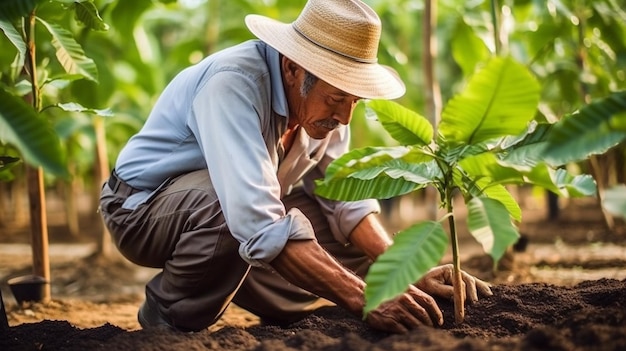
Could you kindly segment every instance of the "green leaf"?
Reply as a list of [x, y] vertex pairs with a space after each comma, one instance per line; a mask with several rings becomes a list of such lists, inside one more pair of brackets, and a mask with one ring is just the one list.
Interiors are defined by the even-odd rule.
[[617, 216], [621, 216], [622, 218], [626, 218], [626, 185], [620, 184], [605, 190], [604, 195], [602, 199], [602, 204], [605, 209], [612, 214]]
[[10, 21], [0, 19], [0, 28], [5, 34], [9, 40], [16, 48], [18, 52], [17, 63], [21, 66], [23, 66], [26, 54], [26, 44], [16, 28], [12, 25]]
[[0, 3], [0, 19], [5, 19], [11, 21], [28, 15], [34, 9], [36, 5], [38, 0], [2, 0]]
[[484, 197], [475, 197], [470, 200], [468, 204], [468, 226], [471, 233], [474, 237], [482, 246], [485, 251], [497, 262], [503, 255], [508, 247], [515, 243], [519, 239], [519, 234], [512, 222], [506, 209], [503, 204], [496, 200]]
[[504, 149], [500, 155], [502, 164], [520, 170], [529, 171], [539, 163], [544, 161], [543, 153], [547, 145], [547, 135], [553, 125], [546, 123], [538, 123], [524, 136], [522, 140], [507, 139], [503, 145]]
[[19, 163], [20, 159], [15, 157], [7, 156], [0, 156], [0, 172], [7, 170], [13, 167]]
[[427, 119], [415, 112], [393, 101], [387, 100], [372, 100], [366, 103], [366, 106], [374, 110], [383, 126], [392, 137], [403, 145], [429, 145], [433, 139], [433, 127]]
[[425, 153], [420, 148], [392, 147], [367, 147], [360, 149], [355, 149], [337, 159], [328, 166], [325, 178], [316, 182], [315, 194], [331, 199], [338, 200], [351, 201], [372, 198], [385, 199], [400, 195], [423, 188], [441, 176], [441, 171], [433, 160], [433, 156]]
[[98, 31], [107, 31], [109, 27], [100, 16], [97, 9], [95, 5], [92, 1], [75, 1], [75, 11], [77, 20], [84, 24], [88, 28]]
[[73, 102], [67, 103], [58, 103], [55, 105], [65, 111], [72, 112], [81, 112], [93, 114], [104, 117], [110, 117], [114, 116], [114, 115], [111, 109], [97, 109], [87, 108], [77, 103]]
[[490, 51], [481, 39], [476, 34], [472, 28], [460, 18], [459, 22], [454, 33], [451, 45], [452, 45], [452, 55], [463, 71], [465, 76], [469, 76], [474, 73], [475, 70], [478, 63], [488, 60], [491, 55]]
[[522, 132], [534, 117], [540, 96], [540, 87], [536, 80], [525, 67], [509, 58], [493, 58], [486, 65], [471, 78], [466, 88], [458, 95], [448, 102], [444, 109], [438, 131], [449, 144], [473, 144], [509, 135], [516, 135]]
[[47, 120], [40, 117], [36, 114], [34, 110], [21, 99], [10, 94], [2, 90], [0, 90], [0, 124], [0, 137], [6, 142], [12, 144], [21, 152], [28, 163], [38, 166], [42, 166], [46, 171], [59, 176], [67, 176], [67, 171], [63, 160], [60, 141], [52, 129]]
[[593, 177], [585, 174], [581, 175], [573, 176], [564, 169], [554, 169], [545, 164], [539, 164], [526, 174], [526, 182], [540, 186], [561, 196], [570, 197], [592, 196], [596, 194], [596, 186]]
[[93, 60], [85, 56], [83, 49], [76, 41], [69, 31], [56, 24], [47, 22], [37, 16], [38, 21], [46, 27], [52, 36], [52, 45], [57, 49], [56, 54], [57, 58], [67, 73], [72, 74], [79, 74], [88, 79], [97, 82], [98, 78], [97, 68]]
[[407, 290], [409, 285], [416, 282], [442, 259], [448, 244], [448, 238], [443, 228], [439, 222], [427, 221], [415, 225], [397, 234], [394, 238], [394, 242], [387, 251], [380, 255], [370, 268], [365, 278], [366, 284], [365, 292], [366, 304], [364, 308], [364, 315], [377, 308], [380, 304], [401, 294]]
[[621, 91], [593, 102], [583, 107], [579, 111], [565, 117], [555, 124], [548, 135], [548, 143], [543, 155], [547, 162], [554, 165], [560, 165], [585, 159], [594, 154], [601, 154], [626, 139], [626, 131], [616, 126], [623, 122], [626, 117], [622, 112], [626, 112], [626, 91]]

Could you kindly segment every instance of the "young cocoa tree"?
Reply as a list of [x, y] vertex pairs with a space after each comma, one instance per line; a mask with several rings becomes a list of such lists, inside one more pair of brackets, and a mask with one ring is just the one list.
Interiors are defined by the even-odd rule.
[[[440, 262], [449, 244], [451, 244], [454, 263], [455, 319], [458, 324], [464, 320], [464, 297], [461, 287], [461, 273], [453, 197], [458, 193], [462, 194], [468, 210], [467, 222], [469, 231], [496, 263], [519, 236], [515, 223], [521, 221], [521, 208], [506, 188], [505, 184], [535, 184], [562, 196], [582, 196], [595, 194], [595, 183], [590, 175], [571, 175], [557, 164], [543, 162], [541, 158], [549, 125], [534, 123], [541, 88], [528, 70], [512, 58], [491, 58], [482, 69], [472, 76], [464, 90], [449, 101], [444, 108], [436, 137], [430, 123], [422, 116], [391, 101], [376, 100], [367, 102], [389, 134], [402, 145], [391, 147], [367, 147], [353, 150], [329, 165], [325, 178], [318, 181], [316, 193], [327, 198], [348, 201], [370, 198], [385, 199], [405, 194], [432, 186], [437, 189], [446, 215], [438, 221], [424, 221], [398, 233], [392, 246], [375, 261], [365, 279], [367, 285], [365, 315], [383, 302], [404, 292], [409, 284], [416, 282], [431, 268]], [[449, 223], [450, 239], [441, 223], [444, 219]]]

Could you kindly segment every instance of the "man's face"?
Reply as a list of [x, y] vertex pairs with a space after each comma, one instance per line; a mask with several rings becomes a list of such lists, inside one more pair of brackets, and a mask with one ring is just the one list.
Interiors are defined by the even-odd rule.
[[309, 136], [316, 139], [323, 139], [340, 124], [348, 125], [352, 117], [353, 110], [360, 98], [342, 91], [319, 79], [318, 78], [305, 96], [303, 93], [304, 71], [303, 69], [301, 73], [296, 75], [298, 84], [293, 85], [299, 89], [292, 89], [291, 93], [290, 110], [290, 116], [293, 124], [294, 122], [304, 128]]

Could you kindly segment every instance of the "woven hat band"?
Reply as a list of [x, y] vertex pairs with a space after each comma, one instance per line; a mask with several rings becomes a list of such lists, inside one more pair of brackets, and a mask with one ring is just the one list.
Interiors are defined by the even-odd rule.
[[315, 45], [323, 49], [334, 53], [342, 56], [351, 60], [362, 63], [371, 63], [369, 64], [377, 63], [377, 57], [372, 59], [368, 59], [347, 55], [347, 54], [334, 49], [323, 45], [306, 36], [304, 33], [302, 33], [294, 23], [292, 26], [296, 33], [298, 33], [301, 37]]
[[376, 13], [370, 8], [359, 2], [340, 0], [332, 1], [309, 1], [298, 18], [292, 24], [294, 30], [304, 38], [317, 46], [355, 61], [363, 63], [376, 63], [381, 32], [381, 23]]

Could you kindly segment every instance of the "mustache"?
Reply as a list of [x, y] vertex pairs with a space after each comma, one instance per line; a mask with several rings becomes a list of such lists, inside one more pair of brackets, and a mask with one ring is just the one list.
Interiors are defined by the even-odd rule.
[[327, 118], [329, 119], [326, 119], [315, 122], [315, 125], [319, 127], [323, 127], [329, 129], [334, 129], [338, 127], [339, 122], [331, 118]]

